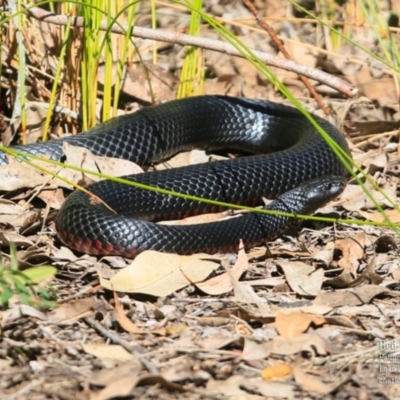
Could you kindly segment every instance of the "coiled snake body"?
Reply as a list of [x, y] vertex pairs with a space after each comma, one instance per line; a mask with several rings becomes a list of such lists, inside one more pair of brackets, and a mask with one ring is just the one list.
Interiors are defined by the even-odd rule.
[[[345, 183], [346, 171], [330, 147], [305, 117], [296, 109], [266, 101], [241, 99], [222, 96], [200, 96], [144, 108], [135, 113], [108, 121], [83, 134], [38, 144], [14, 147], [32, 154], [49, 156], [56, 160], [63, 160], [62, 141], [87, 148], [97, 155], [124, 158], [145, 166], [163, 160], [180, 151], [196, 148], [211, 149], [228, 148], [254, 153], [253, 156], [140, 174], [126, 178], [157, 187], [195, 196], [248, 206], [263, 205], [263, 197], [271, 199], [283, 194], [266, 208], [299, 214], [311, 213], [341, 192]], [[227, 251], [236, 250], [241, 238], [247, 247], [275, 238], [296, 221], [286, 217], [250, 213], [230, 220], [207, 224], [176, 226], [159, 225], [153, 222], [165, 219], [174, 219], [202, 213], [220, 211], [216, 206], [144, 190], [109, 181], [102, 181], [85, 187], [107, 203], [117, 214], [101, 204], [93, 204], [89, 195], [77, 190], [67, 198], [56, 219], [56, 228], [61, 241], [80, 252], [131, 257], [146, 249], [182, 253]], [[335, 127], [326, 121], [315, 117], [331, 138], [350, 154], [345, 139]], [[0, 152], [0, 164], [8, 162], [5, 154]]]

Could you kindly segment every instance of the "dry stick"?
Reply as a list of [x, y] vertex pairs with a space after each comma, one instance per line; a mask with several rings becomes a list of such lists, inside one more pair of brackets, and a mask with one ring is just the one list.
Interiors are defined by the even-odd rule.
[[[291, 56], [280, 39], [278, 37], [272, 27], [265, 21], [260, 17], [255, 6], [251, 4], [249, 0], [243, 0], [244, 5], [252, 12], [256, 20], [258, 25], [267, 32], [279, 50], [284, 56], [287, 60], [292, 60]], [[303, 83], [312, 95], [316, 100], [320, 108], [324, 111], [325, 115], [329, 115], [330, 111], [324, 104], [323, 100], [319, 95], [306, 77], [300, 74], [299, 77]]]
[[[17, 0], [9, 0], [9, 11], [13, 16], [13, 21], [15, 29], [15, 35], [18, 48], [19, 63], [17, 83], [17, 89], [15, 99], [14, 107], [10, 123], [11, 129], [16, 120], [22, 116], [23, 110], [24, 105], [21, 97], [21, 88], [25, 79], [25, 57], [26, 51], [21, 29], [22, 29], [19, 23]], [[26, 137], [26, 126], [23, 126], [23, 133]]]
[[[215, 40], [183, 34], [157, 29], [156, 30], [134, 26], [130, 28], [131, 36], [183, 45], [190, 45], [223, 53], [234, 56], [244, 57], [234, 46], [219, 40]], [[307, 66], [301, 65], [291, 60], [286, 60], [279, 57], [255, 50], [251, 50], [257, 57], [268, 65], [297, 73], [325, 84], [352, 98], [358, 91], [353, 85], [348, 82], [319, 70]], [[33, 7], [26, 10], [29, 15], [39, 20], [58, 25], [66, 25], [68, 20], [69, 16], [56, 14], [47, 11], [38, 7]], [[125, 25], [121, 24], [115, 23], [110, 27], [105, 19], [101, 24], [100, 29], [104, 31], [108, 30], [114, 33], [121, 34], [125, 34], [128, 29]], [[84, 27], [84, 17], [74, 17], [71, 25], [77, 27]]]
[[143, 366], [145, 368], [152, 374], [158, 374], [158, 369], [140, 353], [140, 350], [134, 346], [132, 346], [125, 340], [115, 333], [110, 331], [107, 329], [97, 321], [90, 317], [83, 318], [84, 322], [106, 338], [119, 345], [132, 354], [136, 356]]

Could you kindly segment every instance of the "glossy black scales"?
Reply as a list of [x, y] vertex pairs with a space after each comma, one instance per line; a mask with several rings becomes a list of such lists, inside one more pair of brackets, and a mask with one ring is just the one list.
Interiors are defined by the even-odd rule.
[[[212, 149], [227, 148], [256, 153], [255, 156], [135, 175], [128, 179], [181, 193], [232, 203], [253, 206], [262, 204], [262, 197], [274, 198], [310, 180], [324, 176], [346, 176], [346, 171], [332, 150], [307, 119], [296, 109], [266, 101], [250, 100], [220, 96], [203, 96], [170, 102], [156, 106], [144, 108], [133, 114], [117, 118], [100, 125], [86, 133], [56, 141], [17, 147], [32, 154], [46, 154], [55, 159], [62, 159], [62, 141], [87, 148], [96, 154], [124, 158], [144, 165], [165, 159], [180, 151], [196, 148]], [[155, 221], [197, 214], [216, 210], [214, 206], [130, 187], [107, 181], [86, 186], [120, 215], [110, 214], [104, 206], [92, 205], [87, 194], [75, 192], [66, 201], [59, 213], [56, 222], [59, 237], [66, 244], [80, 251], [97, 254], [119, 254], [131, 256], [145, 249], [156, 249], [181, 253], [197, 251], [213, 252], [237, 247], [239, 237], [252, 244], [269, 239], [287, 226], [288, 221], [271, 216], [257, 225], [253, 222], [260, 217], [253, 215], [229, 222], [191, 227], [166, 227], [143, 221]], [[345, 139], [335, 127], [326, 121], [316, 118], [332, 139], [350, 154]], [[296, 190], [290, 195], [292, 211], [299, 213], [295, 204], [299, 194]], [[6, 162], [4, 155], [0, 154], [0, 162]], [[308, 205], [300, 204], [301, 210]]]

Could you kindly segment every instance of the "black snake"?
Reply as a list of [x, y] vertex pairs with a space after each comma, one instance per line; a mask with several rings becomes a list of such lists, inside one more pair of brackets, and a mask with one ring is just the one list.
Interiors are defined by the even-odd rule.
[[[98, 126], [83, 134], [33, 145], [13, 147], [32, 154], [49, 156], [53, 159], [63, 161], [62, 141], [84, 147], [99, 155], [129, 159], [141, 165], [148, 165], [168, 158], [178, 152], [195, 148], [214, 149], [226, 148], [249, 152], [256, 155], [228, 160], [140, 174], [126, 178], [160, 188], [209, 199], [249, 206], [263, 205], [263, 197], [271, 199], [281, 196], [266, 208], [299, 214], [312, 213], [343, 190], [347, 173], [339, 159], [309, 121], [297, 109], [271, 102], [219, 96], [200, 96], [144, 108], [132, 114], [116, 118]], [[207, 224], [172, 226], [156, 224], [155, 221], [181, 218], [202, 213], [220, 211], [219, 207], [136, 188], [109, 181], [102, 181], [85, 187], [106, 202], [116, 214], [103, 205], [92, 201], [91, 197], [77, 190], [67, 198], [56, 219], [56, 229], [62, 242], [79, 251], [94, 254], [121, 255], [129, 258], [146, 249], [181, 253], [229, 251], [237, 249], [240, 238], [248, 247], [276, 237], [297, 220], [292, 218], [252, 213], [228, 220]], [[314, 117], [332, 139], [350, 154], [345, 138], [334, 126], [322, 119]], [[0, 164], [8, 162], [5, 154], [0, 152]]]

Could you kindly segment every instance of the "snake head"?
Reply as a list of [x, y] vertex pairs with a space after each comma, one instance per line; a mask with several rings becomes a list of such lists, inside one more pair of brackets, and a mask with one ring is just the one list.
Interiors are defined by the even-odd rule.
[[326, 176], [308, 181], [303, 184], [295, 190], [299, 190], [304, 199], [304, 213], [312, 213], [323, 206], [336, 197], [343, 191], [346, 185], [346, 178], [339, 176]]

